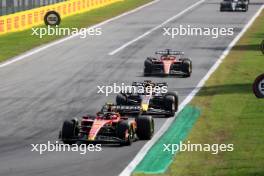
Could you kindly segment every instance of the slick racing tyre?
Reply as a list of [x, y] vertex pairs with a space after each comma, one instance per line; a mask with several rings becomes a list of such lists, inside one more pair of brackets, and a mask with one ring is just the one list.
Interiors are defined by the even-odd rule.
[[144, 63], [144, 76], [147, 76], [151, 75], [151, 69], [152, 71], [151, 67], [152, 69], [152, 63], [151, 58], [147, 58]]
[[152, 117], [153, 116], [138, 116], [136, 119], [137, 128], [136, 131], [137, 137], [141, 140], [150, 140], [152, 137], [154, 133], [154, 121]]
[[150, 76], [151, 74], [151, 67], [144, 67], [144, 76]]
[[125, 96], [122, 94], [118, 94], [116, 97], [116, 104], [119, 105], [127, 105], [127, 100], [126, 96]]
[[182, 71], [184, 72], [185, 76], [186, 77], [190, 77], [192, 72], [192, 61], [191, 60], [186, 58], [187, 59], [183, 59], [182, 62]]
[[120, 145], [124, 146], [128, 146], [131, 145], [134, 139], [134, 135], [135, 137], [133, 126], [129, 121], [125, 120], [126, 121], [121, 121], [117, 126], [116, 133], [117, 131], [117, 137], [122, 140], [120, 143]]
[[248, 10], [248, 6], [247, 4], [243, 10], [243, 12], [247, 12]]
[[167, 117], [171, 117], [174, 116], [177, 108], [176, 109], [175, 97], [171, 95], [166, 95], [165, 98], [165, 103], [164, 101], [165, 108], [164, 108], [165, 110], [171, 112], [165, 116]]
[[[179, 101], [178, 94], [175, 92], [167, 92], [165, 96], [165, 97], [168, 96], [173, 96], [174, 97], [175, 111], [176, 113], [178, 111], [178, 107]], [[166, 99], [165, 100], [166, 102]]]
[[77, 125], [75, 120], [70, 120], [72, 121], [66, 120], [65, 120], [62, 127], [61, 133], [61, 137], [64, 144], [70, 144], [70, 145], [75, 143], [76, 142], [71, 140], [75, 138], [77, 133], [78, 133], [78, 127], [75, 125]]
[[144, 63], [144, 66], [147, 67], [151, 66], [152, 65], [152, 61], [151, 58], [147, 58]]
[[220, 6], [220, 12], [223, 12], [224, 11], [222, 6]]

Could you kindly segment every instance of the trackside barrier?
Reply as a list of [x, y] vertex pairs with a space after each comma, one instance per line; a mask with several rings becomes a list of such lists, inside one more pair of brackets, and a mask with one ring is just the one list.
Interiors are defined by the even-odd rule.
[[71, 1], [67, 1], [59, 3], [41, 7], [17, 13], [4, 16], [0, 16], [0, 35], [12, 32], [15, 32], [20, 31], [31, 28], [34, 26], [36, 26], [44, 24], [44, 20], [43, 20], [46, 13], [47, 12], [53, 10], [59, 13], [61, 17], [62, 18], [73, 15], [78, 14], [94, 9], [101, 7], [106, 6], [119, 1], [124, 1], [122, 0], [69, 0]]

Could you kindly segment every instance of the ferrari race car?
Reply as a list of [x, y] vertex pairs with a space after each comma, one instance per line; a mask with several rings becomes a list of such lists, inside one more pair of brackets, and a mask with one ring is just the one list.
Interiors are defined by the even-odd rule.
[[77, 142], [94, 143], [107, 143], [125, 145], [131, 145], [131, 143], [137, 139], [144, 140], [149, 140], [152, 138], [154, 131], [154, 121], [151, 116], [138, 116], [135, 120], [130, 120], [126, 117], [121, 116], [118, 112], [116, 112], [111, 104], [106, 104], [101, 111], [97, 113], [96, 117], [88, 115], [81, 118], [81, 120], [76, 119], [69, 120], [65, 120], [63, 124], [62, 128], [60, 132], [60, 139], [63, 143], [68, 144], [73, 144]]
[[162, 51], [157, 51], [155, 54], [159, 55], [159, 58], [149, 57], [145, 60], [144, 67], [144, 74], [145, 76], [156, 75], [181, 75], [186, 77], [190, 77], [192, 72], [192, 61], [189, 59], [184, 57], [184, 52], [178, 51], [173, 51], [169, 49]]
[[[121, 93], [116, 96], [116, 99], [117, 109], [121, 114], [125, 114], [156, 115], [164, 115], [168, 117], [174, 116], [178, 109], [178, 96], [176, 92], [168, 92], [167, 87], [168, 87], [167, 83], [156, 83], [149, 81], [146, 81], [142, 82], [133, 82], [132, 87], [136, 88], [137, 91], [133, 92], [131, 92]], [[153, 90], [157, 90], [159, 89], [162, 91], [154, 91]], [[148, 90], [152, 90], [152, 91], [147, 91]]]
[[223, 11], [241, 11], [245, 12], [248, 11], [249, 0], [223, 0], [220, 5], [220, 9], [221, 13]]

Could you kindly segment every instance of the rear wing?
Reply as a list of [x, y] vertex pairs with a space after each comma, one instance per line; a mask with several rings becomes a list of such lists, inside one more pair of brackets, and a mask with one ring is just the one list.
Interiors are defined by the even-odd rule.
[[[146, 83], [147, 84], [149, 82], [133, 82], [132, 85], [133, 86], [137, 87], [142, 86], [144, 87]], [[167, 86], [169, 85], [165, 82], [161, 82], [159, 83], [153, 83], [154, 85], [160, 87]]]
[[150, 108], [146, 111], [144, 112], [140, 106], [136, 106], [135, 104], [135, 106], [131, 105], [132, 106], [120, 105], [115, 105], [114, 107], [116, 111], [120, 113], [122, 115], [138, 115], [142, 113], [142, 115], [165, 115], [170, 113], [171, 112], [162, 109], [158, 109]]
[[160, 51], [156, 51], [155, 54], [163, 55], [167, 56], [168, 55], [184, 55], [184, 52], [180, 51], [175, 51], [168, 49], [166, 50]]
[[[115, 105], [111, 104], [113, 105], [109, 105], [107, 106], [111, 106], [112, 110], [116, 111], [114, 112], [118, 112], [122, 115], [137, 115], [141, 113], [147, 115], [165, 115], [170, 113], [171, 112], [162, 109], [158, 109], [150, 108], [145, 112], [143, 112], [141, 106], [135, 105]], [[122, 118], [124, 118], [123, 116]]]
[[131, 105], [130, 106], [128, 105], [113, 105], [112, 107], [113, 109], [121, 114], [125, 115], [126, 114], [137, 114], [141, 112], [141, 107], [139, 106], [133, 105], [135, 106]]

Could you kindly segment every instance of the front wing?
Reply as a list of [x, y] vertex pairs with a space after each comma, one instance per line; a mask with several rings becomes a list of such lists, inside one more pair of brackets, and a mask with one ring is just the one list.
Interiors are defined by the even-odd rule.
[[[67, 139], [67, 141], [83, 142], [84, 143], [93, 143], [108, 144], [116, 144], [123, 143], [126, 141], [122, 139], [116, 137], [108, 136], [98, 135], [100, 136], [97, 136], [95, 140], [90, 140], [86, 137], [87, 138], [82, 137], [84, 138], [75, 137], [77, 138]], [[59, 139], [62, 141], [65, 139], [61, 138]]]
[[179, 66], [173, 65], [171, 66], [169, 74], [167, 74], [164, 72], [163, 65], [158, 65], [160, 66], [152, 66], [151, 69], [151, 73], [149, 74], [154, 75], [186, 75], [186, 73], [182, 71], [180, 67]]
[[120, 114], [124, 114], [139, 115], [137, 114], [146, 115], [168, 115], [172, 112], [164, 110], [163, 109], [149, 108], [148, 111], [142, 111], [141, 107], [139, 106], [135, 106], [131, 105], [133, 106], [120, 105], [116, 105], [115, 108]]

